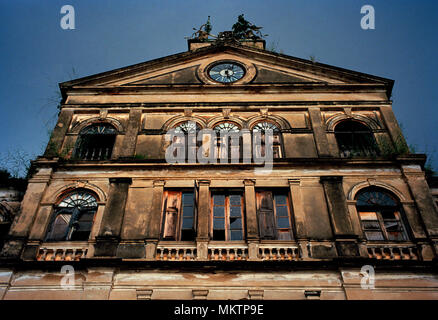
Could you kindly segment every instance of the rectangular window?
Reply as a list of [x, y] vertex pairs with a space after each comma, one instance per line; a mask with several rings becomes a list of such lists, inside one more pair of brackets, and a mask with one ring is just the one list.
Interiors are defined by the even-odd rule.
[[194, 241], [196, 236], [195, 229], [195, 197], [193, 191], [165, 191], [163, 199], [163, 213], [162, 236], [162, 240], [185, 241]]
[[243, 197], [241, 193], [222, 192], [212, 193], [211, 205], [212, 211], [212, 236], [213, 240], [221, 240], [225, 241], [242, 240], [244, 239], [243, 217]]
[[394, 241], [402, 241], [408, 239], [401, 220], [400, 214], [398, 211], [388, 210], [383, 209], [377, 212], [359, 212], [364, 232], [367, 239], [373, 241], [381, 241], [385, 240]]
[[264, 191], [256, 191], [257, 212], [260, 236], [262, 239], [291, 240], [293, 239], [291, 225], [291, 219], [289, 199], [288, 193], [283, 191]]

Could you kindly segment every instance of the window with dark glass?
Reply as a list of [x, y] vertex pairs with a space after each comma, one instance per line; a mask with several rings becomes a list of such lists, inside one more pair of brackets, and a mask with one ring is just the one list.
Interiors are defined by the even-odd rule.
[[340, 152], [341, 157], [367, 157], [379, 155], [379, 151], [373, 134], [367, 126], [357, 121], [349, 120], [347, 121], [343, 121], [335, 127], [335, 135]]
[[391, 241], [398, 241], [409, 240], [404, 221], [400, 205], [397, 199], [391, 193], [379, 189], [369, 188], [360, 192], [356, 198], [357, 202], [356, 205], [361, 221], [364, 233], [367, 239], [373, 241], [382, 241], [386, 240]]
[[196, 233], [195, 230], [195, 196], [193, 191], [164, 191], [163, 210], [162, 240], [185, 241], [191, 241], [195, 240]]
[[100, 123], [91, 125], [85, 128], [80, 132], [75, 153], [75, 157], [84, 160], [105, 160], [110, 158], [111, 156], [116, 137], [117, 132], [115, 128], [109, 124], [105, 123]]
[[291, 226], [291, 214], [288, 193], [284, 191], [269, 191], [264, 190], [256, 192], [257, 209], [257, 213], [259, 225], [259, 231], [261, 239], [288, 240], [292, 240], [293, 236]]
[[93, 195], [87, 191], [76, 191], [69, 194], [60, 201], [56, 208], [46, 237], [46, 241], [84, 241], [88, 240], [92, 227], [95, 214], [97, 210], [97, 201], [94, 195]]
[[219, 240], [230, 241], [237, 240], [244, 240], [243, 210], [243, 197], [241, 193], [237, 192], [216, 192], [212, 194], [211, 204], [212, 214], [212, 240]]
[[[214, 127], [214, 131], [216, 132], [216, 150], [215, 157], [219, 159], [240, 159], [242, 155], [243, 151], [242, 144], [242, 137], [237, 133], [240, 133], [240, 128], [235, 124], [231, 122], [224, 122], [219, 124]], [[236, 133], [235, 137], [233, 137], [233, 133]]]
[[272, 138], [273, 158], [282, 158], [281, 137], [281, 133], [279, 128], [275, 124], [268, 122], [259, 122], [253, 127], [252, 132], [260, 132], [261, 136], [260, 137], [260, 143], [255, 143], [255, 150], [257, 157], [265, 157], [266, 149], [266, 131], [270, 130], [272, 133]]

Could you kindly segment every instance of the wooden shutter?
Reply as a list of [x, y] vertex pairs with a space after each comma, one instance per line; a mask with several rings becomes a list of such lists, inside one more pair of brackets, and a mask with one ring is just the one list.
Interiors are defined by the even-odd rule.
[[275, 231], [274, 216], [273, 203], [272, 192], [266, 191], [257, 192], [257, 211], [259, 226], [260, 237], [263, 239], [275, 239]]
[[77, 220], [76, 222], [75, 220], [72, 227], [74, 228], [71, 236], [71, 240], [73, 241], [77, 240], [78, 241], [84, 241], [88, 240], [92, 228], [95, 212], [95, 210], [83, 210]]
[[70, 210], [65, 210], [65, 209], [61, 211], [63, 212], [57, 214], [53, 222], [52, 221], [51, 229], [49, 232], [46, 240], [49, 241], [65, 241], [67, 236], [68, 229], [70, 222], [71, 217], [71, 213], [67, 212]]
[[179, 212], [180, 192], [167, 191], [167, 195], [165, 199], [164, 206], [164, 222], [163, 235], [163, 239], [168, 240], [176, 240], [177, 234], [178, 212]]

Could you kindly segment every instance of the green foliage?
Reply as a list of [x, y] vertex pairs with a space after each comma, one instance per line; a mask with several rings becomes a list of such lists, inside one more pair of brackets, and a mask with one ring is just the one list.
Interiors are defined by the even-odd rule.
[[387, 135], [383, 136], [380, 136], [378, 142], [380, 152], [382, 156], [392, 158], [400, 155], [409, 154], [409, 149], [404, 139], [402, 134], [400, 133], [395, 140], [392, 143]]
[[435, 171], [432, 164], [436, 150], [435, 149], [431, 150], [426, 144], [424, 151], [420, 151], [418, 145], [414, 144], [406, 144], [407, 136], [403, 132], [405, 131], [403, 124], [400, 123], [400, 132], [396, 139], [392, 143], [388, 136], [381, 136], [378, 142], [380, 151], [382, 156], [391, 157], [410, 154], [422, 153], [426, 154], [427, 158], [424, 168], [426, 174], [431, 176], [435, 174]]
[[210, 34], [212, 30], [212, 26], [210, 20], [210, 16], [208, 16], [208, 19], [205, 25], [205, 28], [204, 29], [207, 34]]
[[67, 144], [66, 144], [61, 152], [58, 156], [63, 159], [71, 159], [73, 152], [74, 146], [75, 146], [73, 142], [71, 141]]
[[273, 41], [268, 44], [267, 50], [272, 52], [274, 53], [278, 53], [283, 54], [283, 50], [281, 49], [279, 49], [279, 41]]
[[134, 159], [141, 160], [143, 160], [148, 159], [147, 155], [141, 154], [136, 154], [135, 156], [134, 154]]

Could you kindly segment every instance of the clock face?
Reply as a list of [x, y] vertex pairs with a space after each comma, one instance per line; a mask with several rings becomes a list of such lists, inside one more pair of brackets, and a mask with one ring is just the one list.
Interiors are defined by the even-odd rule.
[[215, 81], [223, 83], [231, 83], [239, 80], [243, 77], [245, 73], [244, 69], [240, 65], [233, 63], [220, 63], [212, 67], [208, 72], [210, 77]]

